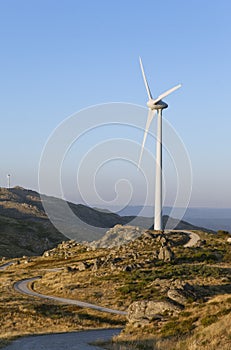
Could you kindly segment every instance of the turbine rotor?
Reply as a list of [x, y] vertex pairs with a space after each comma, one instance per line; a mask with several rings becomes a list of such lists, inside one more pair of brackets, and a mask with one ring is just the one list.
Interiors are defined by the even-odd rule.
[[146, 90], [147, 91], [148, 99], [147, 105], [149, 109], [147, 121], [144, 134], [139, 161], [139, 165], [137, 166], [140, 166], [141, 161], [144, 148], [148, 132], [152, 121], [155, 114], [155, 111], [164, 109], [168, 107], [168, 106], [162, 99], [166, 97], [176, 90], [180, 88], [182, 84], [179, 84], [161, 94], [155, 99], [153, 99], [151, 91], [147, 80], [142, 62], [141, 58], [139, 58], [141, 70]]

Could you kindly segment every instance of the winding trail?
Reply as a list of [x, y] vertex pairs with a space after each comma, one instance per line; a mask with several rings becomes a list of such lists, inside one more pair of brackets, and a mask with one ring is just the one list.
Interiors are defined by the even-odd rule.
[[41, 294], [34, 291], [30, 287], [32, 282], [39, 279], [41, 277], [35, 277], [31, 278], [22, 280], [19, 281], [14, 284], [14, 289], [19, 292], [28, 295], [37, 297], [51, 300], [56, 301], [62, 303], [76, 305], [81, 307], [94, 309], [98, 311], [116, 314], [122, 315], [126, 315], [128, 313], [127, 312], [108, 308], [77, 300], [59, 297]]
[[[113, 329], [100, 329], [85, 331], [63, 333], [47, 334], [46, 335], [30, 336], [23, 337], [13, 341], [7, 346], [2, 349], [4, 350], [68, 350], [102, 350], [102, 348], [94, 345], [88, 344], [100, 340], [107, 341], [121, 332], [122, 328], [115, 328]], [[16, 282], [14, 285], [15, 290], [22, 293], [42, 298], [49, 299], [60, 302], [70, 304], [74, 304], [82, 307], [86, 307], [100, 311], [124, 315], [126, 314], [126, 312], [105, 308], [92, 304], [74, 300], [49, 296], [34, 292], [29, 286], [33, 282], [41, 277], [35, 277], [33, 278], [27, 279]], [[8, 262], [0, 266], [0, 270], [4, 270], [15, 262]]]
[[184, 246], [185, 248], [190, 247], [194, 247], [198, 242], [201, 239], [199, 235], [196, 233], [192, 231], [188, 230], [169, 230], [171, 229], [163, 231], [166, 233], [173, 232], [181, 233], [185, 233], [189, 236], [189, 240]]
[[[100, 347], [91, 345], [89, 343], [102, 339], [106, 341], [119, 334], [122, 329], [104, 329], [102, 330], [97, 330], [65, 333], [51, 334], [36, 336], [23, 337], [14, 341], [9, 345], [3, 348], [3, 350], [52, 350], [103, 350]], [[126, 315], [128, 312], [111, 309], [76, 300], [40, 294], [32, 290], [31, 286], [32, 282], [40, 278], [42, 278], [39, 276], [32, 278], [21, 280], [14, 284], [14, 289], [18, 292], [32, 296], [51, 300], [67, 304], [70, 304], [93, 309], [104, 312], [122, 315]], [[200, 239], [199, 235], [191, 231], [185, 230], [173, 230], [176, 232], [182, 232], [188, 234], [190, 239], [183, 247], [194, 247]], [[3, 270], [14, 263], [12, 262], [8, 262], [0, 266], [0, 270]]]
[[180, 232], [183, 232], [189, 235], [190, 239], [184, 246], [185, 248], [188, 247], [194, 247], [198, 242], [199, 240], [200, 242], [200, 236], [196, 233], [191, 231], [190, 231], [185, 230]]
[[[45, 295], [34, 291], [31, 287], [32, 282], [42, 277], [38, 276], [32, 278], [21, 280], [14, 284], [14, 289], [19, 292], [25, 294], [35, 297], [52, 300], [58, 302], [68, 304], [76, 305], [85, 308], [95, 309], [95, 310], [108, 313], [123, 315], [127, 315], [127, 312], [125, 311], [116, 310], [89, 303], [77, 300], [59, 297], [49, 295]], [[183, 247], [191, 247], [195, 246], [200, 239], [200, 236], [196, 233], [189, 230], [174, 230], [174, 232], [182, 232], [188, 234], [190, 239]], [[12, 261], [0, 266], [0, 269], [3, 269], [12, 264]], [[51, 271], [56, 269], [48, 269]]]
[[9, 261], [11, 262], [8, 262], [0, 266], [0, 270], [5, 270], [5, 268], [15, 263], [13, 261]]

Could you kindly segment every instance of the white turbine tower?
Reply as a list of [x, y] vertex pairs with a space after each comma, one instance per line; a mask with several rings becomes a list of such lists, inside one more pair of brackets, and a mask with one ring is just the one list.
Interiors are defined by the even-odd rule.
[[157, 114], [157, 125], [156, 148], [156, 171], [155, 194], [155, 201], [154, 224], [154, 230], [163, 230], [162, 217], [162, 110], [169, 106], [161, 100], [182, 86], [180, 84], [168, 90], [157, 97], [157, 98], [153, 99], [147, 80], [145, 74], [141, 58], [140, 59], [140, 64], [143, 77], [148, 96], [148, 100], [147, 105], [149, 109], [148, 114], [142, 146], [139, 161], [139, 167], [141, 161], [145, 143], [147, 136], [148, 131], [151, 123], [156, 112]]

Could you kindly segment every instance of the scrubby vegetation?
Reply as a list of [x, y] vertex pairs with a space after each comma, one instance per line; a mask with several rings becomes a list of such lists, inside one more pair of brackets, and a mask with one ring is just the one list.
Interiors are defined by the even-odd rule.
[[[125, 326], [124, 330], [120, 336], [110, 344], [103, 345], [110, 349], [160, 349], [178, 350], [209, 349], [222, 349], [227, 350], [231, 348], [231, 245], [227, 243], [227, 233], [212, 234], [200, 232], [201, 240], [197, 246], [190, 248], [185, 248], [181, 245], [187, 242], [185, 234], [176, 233], [166, 236], [153, 234], [150, 230], [148, 235], [140, 237], [126, 245], [109, 249], [97, 249], [73, 242], [66, 242], [46, 253], [41, 257], [15, 259], [15, 264], [0, 272], [1, 284], [0, 283], [1, 344], [8, 340], [21, 335], [69, 331], [82, 329], [106, 327]], [[168, 301], [171, 296], [169, 290], [179, 291], [180, 286], [187, 285], [187, 294], [183, 289], [181, 308], [178, 313], [165, 313], [142, 324], [129, 322], [125, 327], [126, 320], [124, 316], [106, 314], [88, 309], [82, 309], [76, 306], [59, 304], [49, 301], [18, 294], [13, 288], [14, 281], [39, 275], [42, 277], [31, 285], [34, 290], [43, 294], [60, 296], [85, 301], [107, 307], [126, 311], [131, 303], [145, 300]], [[170, 261], [164, 261], [159, 254], [163, 242], [167, 244], [173, 255]]]

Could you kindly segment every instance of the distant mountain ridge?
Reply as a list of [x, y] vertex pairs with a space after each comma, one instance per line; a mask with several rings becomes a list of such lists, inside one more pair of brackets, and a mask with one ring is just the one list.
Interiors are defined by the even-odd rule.
[[[62, 241], [69, 239], [57, 230], [50, 221], [45, 212], [41, 199], [40, 194], [35, 191], [22, 188], [18, 186], [10, 189], [0, 188], [0, 256], [13, 257], [17, 257], [25, 255], [40, 255], [46, 250], [53, 248]], [[63, 200], [53, 197], [48, 196], [42, 197], [45, 201], [55, 208], [55, 214], [68, 232], [74, 233], [76, 241], [91, 241], [100, 239], [105, 233], [97, 233], [96, 227], [105, 228], [104, 232], [118, 224], [125, 225], [135, 221], [135, 226], [150, 228], [153, 222], [153, 218], [147, 218], [131, 216], [121, 216], [111, 212], [94, 209], [81, 204], [68, 203], [71, 210], [80, 220], [80, 222], [87, 223], [89, 227], [88, 231], [81, 226], [75, 227], [74, 223], [66, 219], [65, 214], [61, 211]], [[180, 229], [197, 230], [202, 230], [206, 231], [206, 229], [192, 225], [183, 221], [178, 223], [176, 228]], [[175, 219], [164, 216], [164, 223], [169, 222], [176, 226]]]
[[[182, 219], [192, 224], [193, 225], [205, 227], [213, 231], [224, 230], [231, 232], [231, 208], [218, 208], [196, 207], [188, 207], [185, 211], [185, 213]], [[153, 214], [153, 206], [145, 206], [145, 207], [137, 205], [132, 205], [124, 208], [118, 211], [116, 207], [113, 210], [122, 216], [131, 215], [137, 215], [141, 212], [144, 217], [151, 217]], [[181, 217], [182, 213], [182, 208], [174, 208], [174, 217]], [[171, 215], [172, 208], [167, 206], [163, 208], [163, 215]]]

